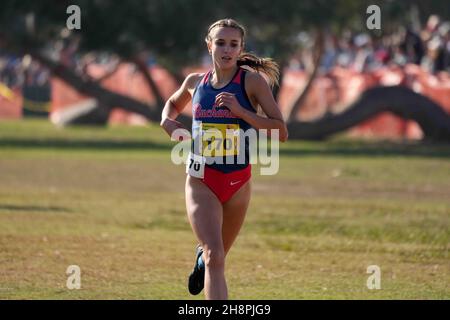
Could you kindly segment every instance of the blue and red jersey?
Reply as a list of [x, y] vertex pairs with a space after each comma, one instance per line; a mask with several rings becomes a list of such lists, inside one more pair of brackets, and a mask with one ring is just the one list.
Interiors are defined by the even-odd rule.
[[[195, 89], [192, 101], [192, 112], [193, 116], [192, 131], [193, 140], [192, 147], [192, 151], [196, 154], [201, 155], [202, 150], [194, 150], [194, 143], [195, 139], [201, 139], [202, 126], [208, 126], [213, 127], [216, 123], [218, 128], [223, 124], [227, 125], [231, 128], [238, 128], [244, 132], [251, 128], [250, 124], [234, 115], [226, 106], [220, 107], [215, 104], [216, 96], [222, 92], [226, 92], [234, 94], [241, 106], [250, 111], [256, 113], [246, 93], [244, 85], [247, 72], [245, 69], [239, 68], [238, 69], [230, 82], [222, 88], [216, 89], [211, 84], [211, 71], [207, 71]], [[224, 155], [222, 163], [217, 163], [207, 164], [208, 167], [218, 170], [224, 173], [228, 173], [244, 169], [249, 165], [249, 140], [239, 135], [239, 142], [242, 146], [245, 153], [245, 161], [238, 161], [237, 155]], [[232, 157], [228, 162], [226, 157]]]

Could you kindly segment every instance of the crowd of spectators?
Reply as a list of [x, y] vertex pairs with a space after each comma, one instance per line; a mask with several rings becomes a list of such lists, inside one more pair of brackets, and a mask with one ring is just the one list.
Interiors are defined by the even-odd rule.
[[[431, 15], [422, 29], [416, 31], [412, 28], [401, 27], [398, 31], [380, 36], [368, 33], [357, 33], [346, 31], [339, 35], [327, 33], [324, 40], [324, 47], [320, 63], [320, 71], [325, 72], [336, 66], [351, 69], [357, 72], [371, 71], [386, 65], [394, 64], [400, 66], [410, 63], [419, 65], [426, 71], [433, 74], [443, 71], [450, 72], [450, 21], [442, 21], [437, 15]], [[11, 88], [27, 86], [49, 86], [50, 75], [47, 69], [26, 55], [22, 57], [14, 56], [0, 50], [0, 82]], [[77, 42], [68, 42], [60, 41], [55, 44], [51, 51], [62, 64], [80, 69], [86, 64], [84, 60], [76, 58]], [[309, 44], [309, 49], [303, 49], [290, 60], [289, 67], [293, 69], [305, 69], [311, 64], [312, 58], [311, 44], [313, 39], [310, 34], [303, 33], [299, 35], [300, 42]], [[96, 60], [112, 60], [109, 55], [94, 56]], [[302, 48], [308, 48], [308, 44]]]
[[[358, 72], [367, 72], [391, 64], [402, 66], [408, 63], [418, 64], [426, 71], [432, 74], [442, 71], [450, 72], [450, 21], [441, 21], [437, 15], [431, 15], [422, 30], [416, 31], [412, 28], [401, 27], [395, 32], [379, 36], [369, 33], [354, 33], [346, 30], [340, 36], [330, 33], [325, 35], [324, 47], [319, 70], [326, 72], [336, 66], [353, 69]], [[309, 49], [299, 51], [298, 55], [294, 56], [290, 62], [289, 67], [295, 69], [306, 69], [312, 60], [311, 45], [309, 45]], [[312, 39], [309, 34], [301, 34], [300, 39], [305, 43], [311, 44]]]
[[50, 75], [49, 71], [34, 60], [28, 55], [20, 57], [0, 52], [0, 82], [9, 87], [10, 88], [22, 88], [25, 86], [48, 86], [49, 84]]

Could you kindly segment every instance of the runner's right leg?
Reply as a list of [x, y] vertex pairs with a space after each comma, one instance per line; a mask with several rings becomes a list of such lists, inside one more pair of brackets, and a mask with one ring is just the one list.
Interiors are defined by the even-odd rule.
[[187, 175], [186, 184], [186, 204], [188, 217], [192, 228], [203, 248], [203, 256], [205, 263], [205, 295], [206, 299], [227, 299], [227, 289], [224, 272], [225, 270], [225, 254], [223, 245], [222, 234], [223, 212], [222, 205], [213, 192], [200, 180]]

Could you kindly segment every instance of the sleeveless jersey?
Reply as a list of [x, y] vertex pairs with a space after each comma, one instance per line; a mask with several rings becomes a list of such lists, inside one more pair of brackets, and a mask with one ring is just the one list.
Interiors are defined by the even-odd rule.
[[[245, 78], [247, 71], [239, 67], [231, 81], [225, 86], [219, 89], [214, 88], [211, 84], [211, 71], [207, 71], [195, 89], [192, 100], [192, 112], [193, 116], [192, 131], [192, 140], [191, 153], [205, 157], [207, 166], [225, 173], [229, 173], [246, 168], [249, 163], [249, 139], [244, 134], [248, 129], [253, 128], [247, 122], [233, 115], [229, 109], [225, 106], [221, 107], [215, 104], [215, 97], [222, 92], [233, 93], [242, 107], [256, 114], [245, 91]], [[214, 132], [222, 134], [214, 135]]]

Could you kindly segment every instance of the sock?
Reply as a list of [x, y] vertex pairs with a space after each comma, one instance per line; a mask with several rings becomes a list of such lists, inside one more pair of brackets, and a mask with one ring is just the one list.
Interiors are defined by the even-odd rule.
[[198, 269], [204, 269], [204, 262], [202, 258], [202, 255], [200, 255], [197, 262], [198, 266]]

